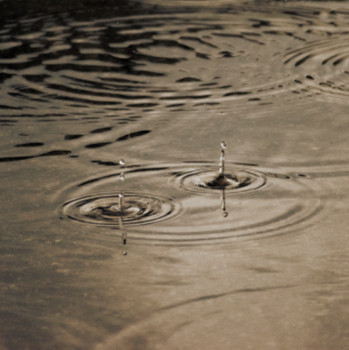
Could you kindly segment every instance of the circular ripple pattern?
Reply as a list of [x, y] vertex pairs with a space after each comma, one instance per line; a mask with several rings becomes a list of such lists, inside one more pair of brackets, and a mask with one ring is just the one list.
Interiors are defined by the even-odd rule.
[[129, 192], [122, 194], [122, 204], [120, 210], [119, 193], [105, 193], [95, 194], [72, 200], [63, 205], [63, 212], [66, 217], [84, 223], [94, 224], [102, 226], [111, 226], [120, 228], [129, 226], [151, 224], [169, 218], [178, 212], [178, 206], [171, 200], [153, 195], [141, 194]]
[[[92, 234], [102, 238], [115, 239], [115, 230], [105, 230], [114, 226], [118, 231], [123, 224], [129, 237], [135, 242], [164, 245], [192, 245], [223, 244], [237, 240], [264, 238], [293, 231], [310, 224], [321, 210], [322, 205], [311, 185], [311, 180], [304, 177], [293, 176], [255, 166], [226, 163], [226, 175], [231, 179], [240, 179], [224, 189], [213, 188], [209, 185], [212, 175], [218, 174], [217, 166], [208, 162], [198, 163], [166, 164], [162, 166], [145, 166], [137, 165], [122, 169], [126, 180], [120, 184], [120, 171], [89, 179], [77, 184], [75, 199], [64, 204], [63, 213], [65, 217], [73, 220], [106, 227]], [[119, 211], [118, 196], [120, 192], [124, 193], [123, 211]], [[111, 192], [94, 195], [85, 194], [102, 190]], [[144, 189], [153, 194], [142, 194]], [[130, 187], [134, 191], [126, 191]]]
[[322, 40], [316, 42], [312, 42], [305, 45], [289, 52], [285, 55], [284, 64], [292, 64], [297, 67], [312, 61], [312, 65], [316, 60], [319, 65], [328, 65], [337, 66], [346, 62], [349, 58], [349, 45], [345, 37], [331, 37], [330, 39]]
[[247, 171], [243, 170], [227, 169], [227, 174], [222, 177], [217, 176], [217, 169], [211, 169], [190, 171], [183, 173], [176, 174], [174, 178], [171, 181], [179, 187], [195, 193], [209, 193], [215, 190], [218, 191], [225, 190], [225, 192], [243, 192], [255, 190], [263, 186], [266, 182], [265, 177], [257, 172]]
[[330, 34], [328, 38], [307, 43], [295, 49], [288, 52], [284, 57], [284, 64], [287, 66], [293, 66], [296, 71], [302, 74], [295, 81], [301, 89], [298, 90], [312, 95], [324, 97], [329, 97], [338, 101], [346, 102], [349, 95], [349, 86], [348, 82], [349, 70], [349, 46], [346, 35], [348, 28], [341, 28], [342, 33]]
[[[0, 81], [6, 82], [0, 103], [0, 110], [13, 116], [67, 117], [82, 118], [87, 114], [113, 116], [117, 113], [127, 114], [128, 118], [156, 110], [176, 111], [181, 108], [196, 108], [241, 102], [255, 104], [272, 103], [274, 97], [282, 93], [291, 93], [299, 72], [285, 68], [282, 59], [286, 52], [286, 61], [294, 59], [297, 65], [308, 55], [291, 51], [306, 47], [315, 40], [321, 40], [330, 33], [336, 34], [336, 27], [332, 24], [339, 18], [334, 14], [328, 19], [322, 18], [319, 12], [300, 7], [290, 8], [288, 12], [276, 6], [225, 8], [210, 8], [208, 12], [194, 10], [169, 14], [163, 13], [120, 17], [117, 10], [110, 9], [94, 18], [93, 11], [83, 14], [66, 13], [10, 22], [0, 28]], [[330, 44], [326, 56], [337, 55], [337, 47]], [[346, 59], [344, 50], [333, 62]]]

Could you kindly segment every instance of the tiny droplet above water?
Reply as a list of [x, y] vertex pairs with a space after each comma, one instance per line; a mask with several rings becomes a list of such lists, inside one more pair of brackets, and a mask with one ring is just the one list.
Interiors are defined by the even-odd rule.
[[118, 198], [119, 196], [119, 210], [122, 211], [123, 201], [123, 197], [124, 197], [122, 193], [119, 193]]
[[121, 166], [124, 166], [126, 164], [124, 160], [122, 158], [119, 162], [120, 167]]
[[224, 177], [225, 171], [225, 153], [226, 145], [223, 140], [223, 142], [221, 144], [221, 152], [220, 159], [219, 172], [219, 176]]
[[125, 256], [128, 254], [127, 251], [122, 251], [122, 255]]
[[122, 239], [123, 245], [126, 245], [127, 241], [127, 233], [123, 232], [121, 237]]

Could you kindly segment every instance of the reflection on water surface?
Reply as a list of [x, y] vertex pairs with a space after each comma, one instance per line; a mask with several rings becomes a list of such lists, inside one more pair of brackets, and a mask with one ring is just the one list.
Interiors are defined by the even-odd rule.
[[[323, 1], [220, 1], [216, 2], [170, 1], [165, 4], [158, 1], [50, 2], [41, 7], [39, 3], [0, 1], [0, 92], [1, 242], [1, 326], [0, 349], [252, 349], [346, 349], [348, 342], [348, 256], [347, 221], [349, 158], [348, 128], [349, 54], [348, 37], [349, 7], [345, 2]], [[219, 144], [224, 139], [228, 146], [222, 164], [219, 160]]]

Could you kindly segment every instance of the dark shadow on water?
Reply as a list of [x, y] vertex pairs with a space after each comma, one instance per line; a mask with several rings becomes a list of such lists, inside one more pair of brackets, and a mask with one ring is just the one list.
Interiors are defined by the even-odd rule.
[[3, 162], [9, 162], [18, 161], [36, 158], [40, 157], [55, 156], [62, 156], [71, 154], [71, 151], [67, 150], [54, 150], [52, 151], [51, 151], [36, 155], [25, 156], [5, 157], [0, 158], [0, 163]]
[[128, 140], [132, 138], [134, 138], [140, 136], [145, 135], [151, 132], [149, 131], [151, 130], [142, 130], [140, 131], [131, 133], [124, 135], [120, 137], [116, 140], [118, 142]]

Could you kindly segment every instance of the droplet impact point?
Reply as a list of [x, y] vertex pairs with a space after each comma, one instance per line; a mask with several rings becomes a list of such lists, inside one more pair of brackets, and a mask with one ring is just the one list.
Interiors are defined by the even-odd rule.
[[[106, 193], [94, 194], [71, 200], [63, 205], [63, 213], [65, 217], [81, 222], [105, 226], [117, 227], [124, 233], [127, 226], [135, 226], [153, 223], [164, 220], [179, 213], [180, 206], [171, 199], [155, 196], [152, 194], [148, 194], [133, 192], [125, 192], [121, 193]], [[121, 194], [122, 202], [120, 207], [119, 196]]]
[[233, 186], [234, 187], [240, 187], [238, 186], [242, 183], [241, 182], [237, 176], [226, 175], [222, 175], [220, 174], [215, 178], [207, 183], [207, 186], [214, 189], [224, 189], [227, 187]]

